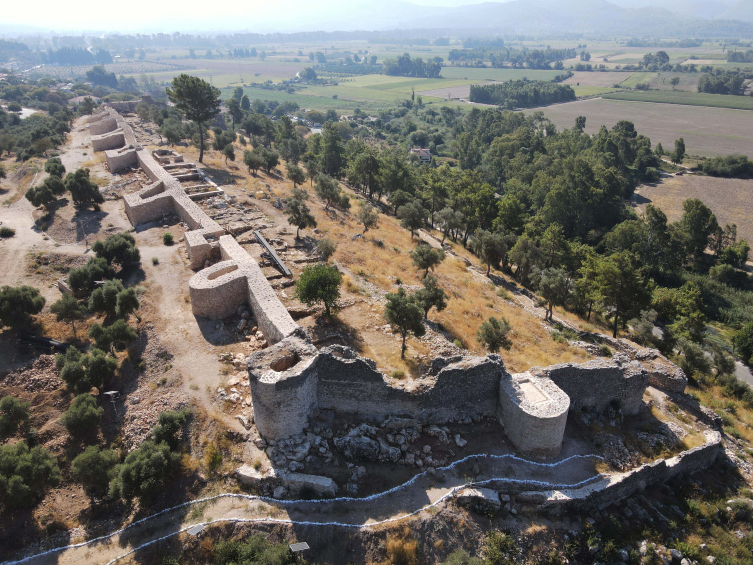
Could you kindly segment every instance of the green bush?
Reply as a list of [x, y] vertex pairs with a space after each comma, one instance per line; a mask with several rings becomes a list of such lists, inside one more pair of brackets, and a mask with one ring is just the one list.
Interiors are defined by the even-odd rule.
[[87, 355], [83, 355], [74, 347], [69, 347], [65, 354], [58, 354], [55, 359], [56, 366], [61, 372], [61, 378], [65, 381], [68, 388], [79, 394], [87, 393], [93, 388], [101, 389], [105, 382], [113, 377], [118, 366], [117, 360], [100, 349], [93, 347]]
[[104, 412], [103, 408], [98, 406], [97, 401], [91, 394], [85, 393], [76, 397], [70, 407], [62, 416], [61, 422], [66, 429], [73, 435], [81, 435], [87, 433], [92, 434], [98, 429]]
[[107, 494], [113, 470], [117, 461], [117, 455], [113, 451], [102, 449], [96, 446], [89, 446], [86, 450], [77, 456], [71, 463], [71, 475], [73, 479], [80, 483], [90, 496], [103, 496]]
[[7, 226], [3, 226], [1, 227], [0, 228], [0, 238], [4, 238], [3, 239], [12, 237], [16, 234], [15, 230]]
[[112, 277], [113, 272], [105, 258], [101, 257], [91, 257], [83, 267], [71, 269], [68, 274], [68, 283], [70, 287], [74, 292], [79, 293], [88, 292], [94, 289], [96, 281], [104, 280]]
[[36, 288], [29, 286], [22, 286], [16, 287], [4, 286], [0, 288], [0, 323], [5, 326], [16, 327], [27, 325], [31, 320], [30, 316], [37, 314], [41, 311], [45, 304], [45, 300]]
[[118, 320], [106, 328], [96, 323], [92, 325], [88, 334], [90, 338], [94, 340], [97, 348], [108, 351], [115, 350], [123, 350], [132, 342], [137, 339], [138, 335], [135, 329], [131, 327], [122, 319]]
[[170, 232], [165, 232], [162, 237], [163, 243], [164, 245], [169, 246], [173, 244], [173, 236]]
[[29, 408], [30, 404], [11, 396], [5, 396], [0, 401], [0, 439], [13, 435], [29, 418]]
[[216, 544], [214, 551], [215, 562], [219, 565], [254, 565], [258, 564], [273, 565], [291, 565], [296, 562], [296, 558], [286, 543], [273, 544], [265, 539], [261, 534], [257, 534], [243, 541], [237, 540], [225, 540]]
[[154, 265], [158, 265], [159, 263], [159, 259], [157, 257], [153, 257], [152, 260], [152, 264]]
[[152, 437], [156, 443], [166, 442], [172, 449], [177, 449], [179, 440], [177, 434], [191, 415], [191, 411], [187, 409], [182, 410], [163, 412], [159, 414], [158, 424], [152, 429]]
[[140, 260], [140, 252], [136, 246], [134, 237], [125, 231], [124, 233], [110, 235], [103, 241], [97, 241], [92, 245], [92, 249], [96, 254], [98, 258], [103, 258], [107, 261], [108, 265], [114, 263], [124, 266], [133, 263], [138, 263]]
[[114, 315], [116, 309], [118, 293], [124, 290], [122, 283], [116, 279], [106, 281], [103, 285], [98, 287], [91, 293], [88, 305], [89, 310], [95, 312], [104, 312], [109, 315]]
[[24, 441], [0, 446], [0, 503], [8, 510], [25, 507], [33, 507], [44, 495], [47, 489], [56, 485], [60, 482], [61, 476], [56, 459], [46, 450], [38, 446], [31, 449]]
[[484, 542], [483, 554], [487, 565], [512, 565], [516, 562], [516, 558], [518, 551], [514, 538], [508, 533], [496, 531], [492, 531], [488, 533]]
[[123, 464], [116, 469], [115, 477], [110, 484], [110, 494], [127, 500], [137, 496], [143, 503], [147, 503], [162, 490], [179, 464], [181, 458], [180, 454], [172, 451], [167, 443], [163, 442], [158, 444], [151, 440], [145, 440], [139, 448], [129, 453]]
[[477, 340], [492, 353], [496, 353], [501, 348], [509, 350], [512, 344], [508, 336], [511, 329], [511, 325], [504, 317], [500, 320], [494, 317], [490, 317], [489, 319], [481, 324], [477, 333]]

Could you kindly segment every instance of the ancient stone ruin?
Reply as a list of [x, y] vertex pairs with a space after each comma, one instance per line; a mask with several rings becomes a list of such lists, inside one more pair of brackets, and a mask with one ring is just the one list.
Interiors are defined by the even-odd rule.
[[[305, 432], [314, 414], [322, 409], [346, 414], [367, 423], [381, 423], [390, 418], [408, 418], [428, 425], [496, 417], [519, 454], [544, 459], [556, 457], [560, 452], [569, 411], [585, 409], [598, 412], [615, 406], [628, 415], [638, 413], [647, 385], [671, 391], [682, 391], [688, 382], [682, 371], [654, 350], [638, 349], [623, 340], [601, 339], [618, 352], [610, 359], [597, 359], [581, 364], [566, 364], [534, 369], [518, 374], [509, 374], [498, 355], [437, 358], [419, 390], [408, 391], [394, 384], [378, 370], [375, 361], [359, 356], [352, 348], [336, 345], [317, 350], [304, 330], [297, 325], [279, 299], [255, 260], [193, 201], [180, 179], [206, 178], [193, 164], [185, 163], [179, 154], [166, 150], [149, 151], [139, 146], [131, 128], [112, 106], [106, 106], [88, 121], [95, 151], [105, 151], [107, 163], [112, 172], [139, 165], [153, 182], [137, 193], [124, 195], [126, 213], [134, 226], [160, 219], [166, 212], [177, 213], [190, 229], [185, 232], [185, 244], [192, 269], [200, 269], [188, 282], [194, 315], [222, 319], [247, 303], [270, 346], [250, 356], [247, 365], [256, 426], [264, 440], [282, 440]], [[211, 193], [222, 193], [220, 188], [210, 185]], [[209, 258], [221, 259], [210, 267]]]

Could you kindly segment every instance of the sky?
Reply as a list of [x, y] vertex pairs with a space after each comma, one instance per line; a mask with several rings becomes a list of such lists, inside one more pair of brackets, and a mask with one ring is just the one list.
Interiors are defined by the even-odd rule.
[[[204, 0], [182, 0], [178, 2], [146, 0], [74, 0], [68, 3], [57, 0], [39, 0], [29, 5], [15, 0], [7, 0], [0, 11], [0, 34], [13, 34], [13, 26], [31, 26], [54, 32], [93, 31], [131, 33], [141, 31], [146, 33], [184, 31], [246, 31], [259, 32], [322, 29], [339, 29], [336, 22], [346, 13], [357, 14], [359, 8], [383, 6], [385, 14], [397, 14], [410, 9], [404, 2], [426, 6], [459, 6], [478, 3], [485, 0], [381, 0], [375, 4], [373, 0], [327, 0], [323, 3], [306, 0], [226, 0], [216, 3], [208, 3]], [[609, 0], [623, 7], [675, 4], [679, 2], [698, 2], [698, 0]], [[361, 22], [355, 24], [361, 29], [376, 29], [368, 20]], [[721, 2], [731, 4], [740, 0], [701, 0], [701, 2]]]

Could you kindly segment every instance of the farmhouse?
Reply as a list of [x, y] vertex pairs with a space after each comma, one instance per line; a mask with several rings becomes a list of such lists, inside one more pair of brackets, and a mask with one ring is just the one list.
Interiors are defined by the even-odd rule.
[[420, 164], [429, 164], [431, 161], [431, 153], [429, 149], [421, 148], [414, 148], [410, 150], [411, 154], [415, 155], [418, 157]]

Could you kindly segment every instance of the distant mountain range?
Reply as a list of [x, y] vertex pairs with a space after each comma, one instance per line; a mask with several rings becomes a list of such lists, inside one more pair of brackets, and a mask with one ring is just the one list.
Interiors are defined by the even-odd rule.
[[[325, 3], [302, 3], [291, 0], [282, 0], [247, 13], [241, 8], [230, 19], [224, 11], [210, 11], [197, 17], [187, 12], [166, 20], [156, 16], [136, 23], [113, 22], [111, 26], [101, 20], [89, 24], [95, 29], [87, 33], [116, 32], [232, 32], [242, 30], [265, 33], [270, 32], [381, 30], [439, 30], [456, 36], [502, 34], [550, 35], [581, 34], [603, 36], [668, 37], [700, 37], [753, 38], [753, 0], [732, 1], [706, 0], [547, 0], [514, 0], [506, 2], [488, 2], [458, 6], [427, 6], [400, 0], [331, 0]], [[16, 34], [45, 33], [42, 29], [19, 25]], [[13, 34], [14, 25], [0, 23], [0, 34]]]

